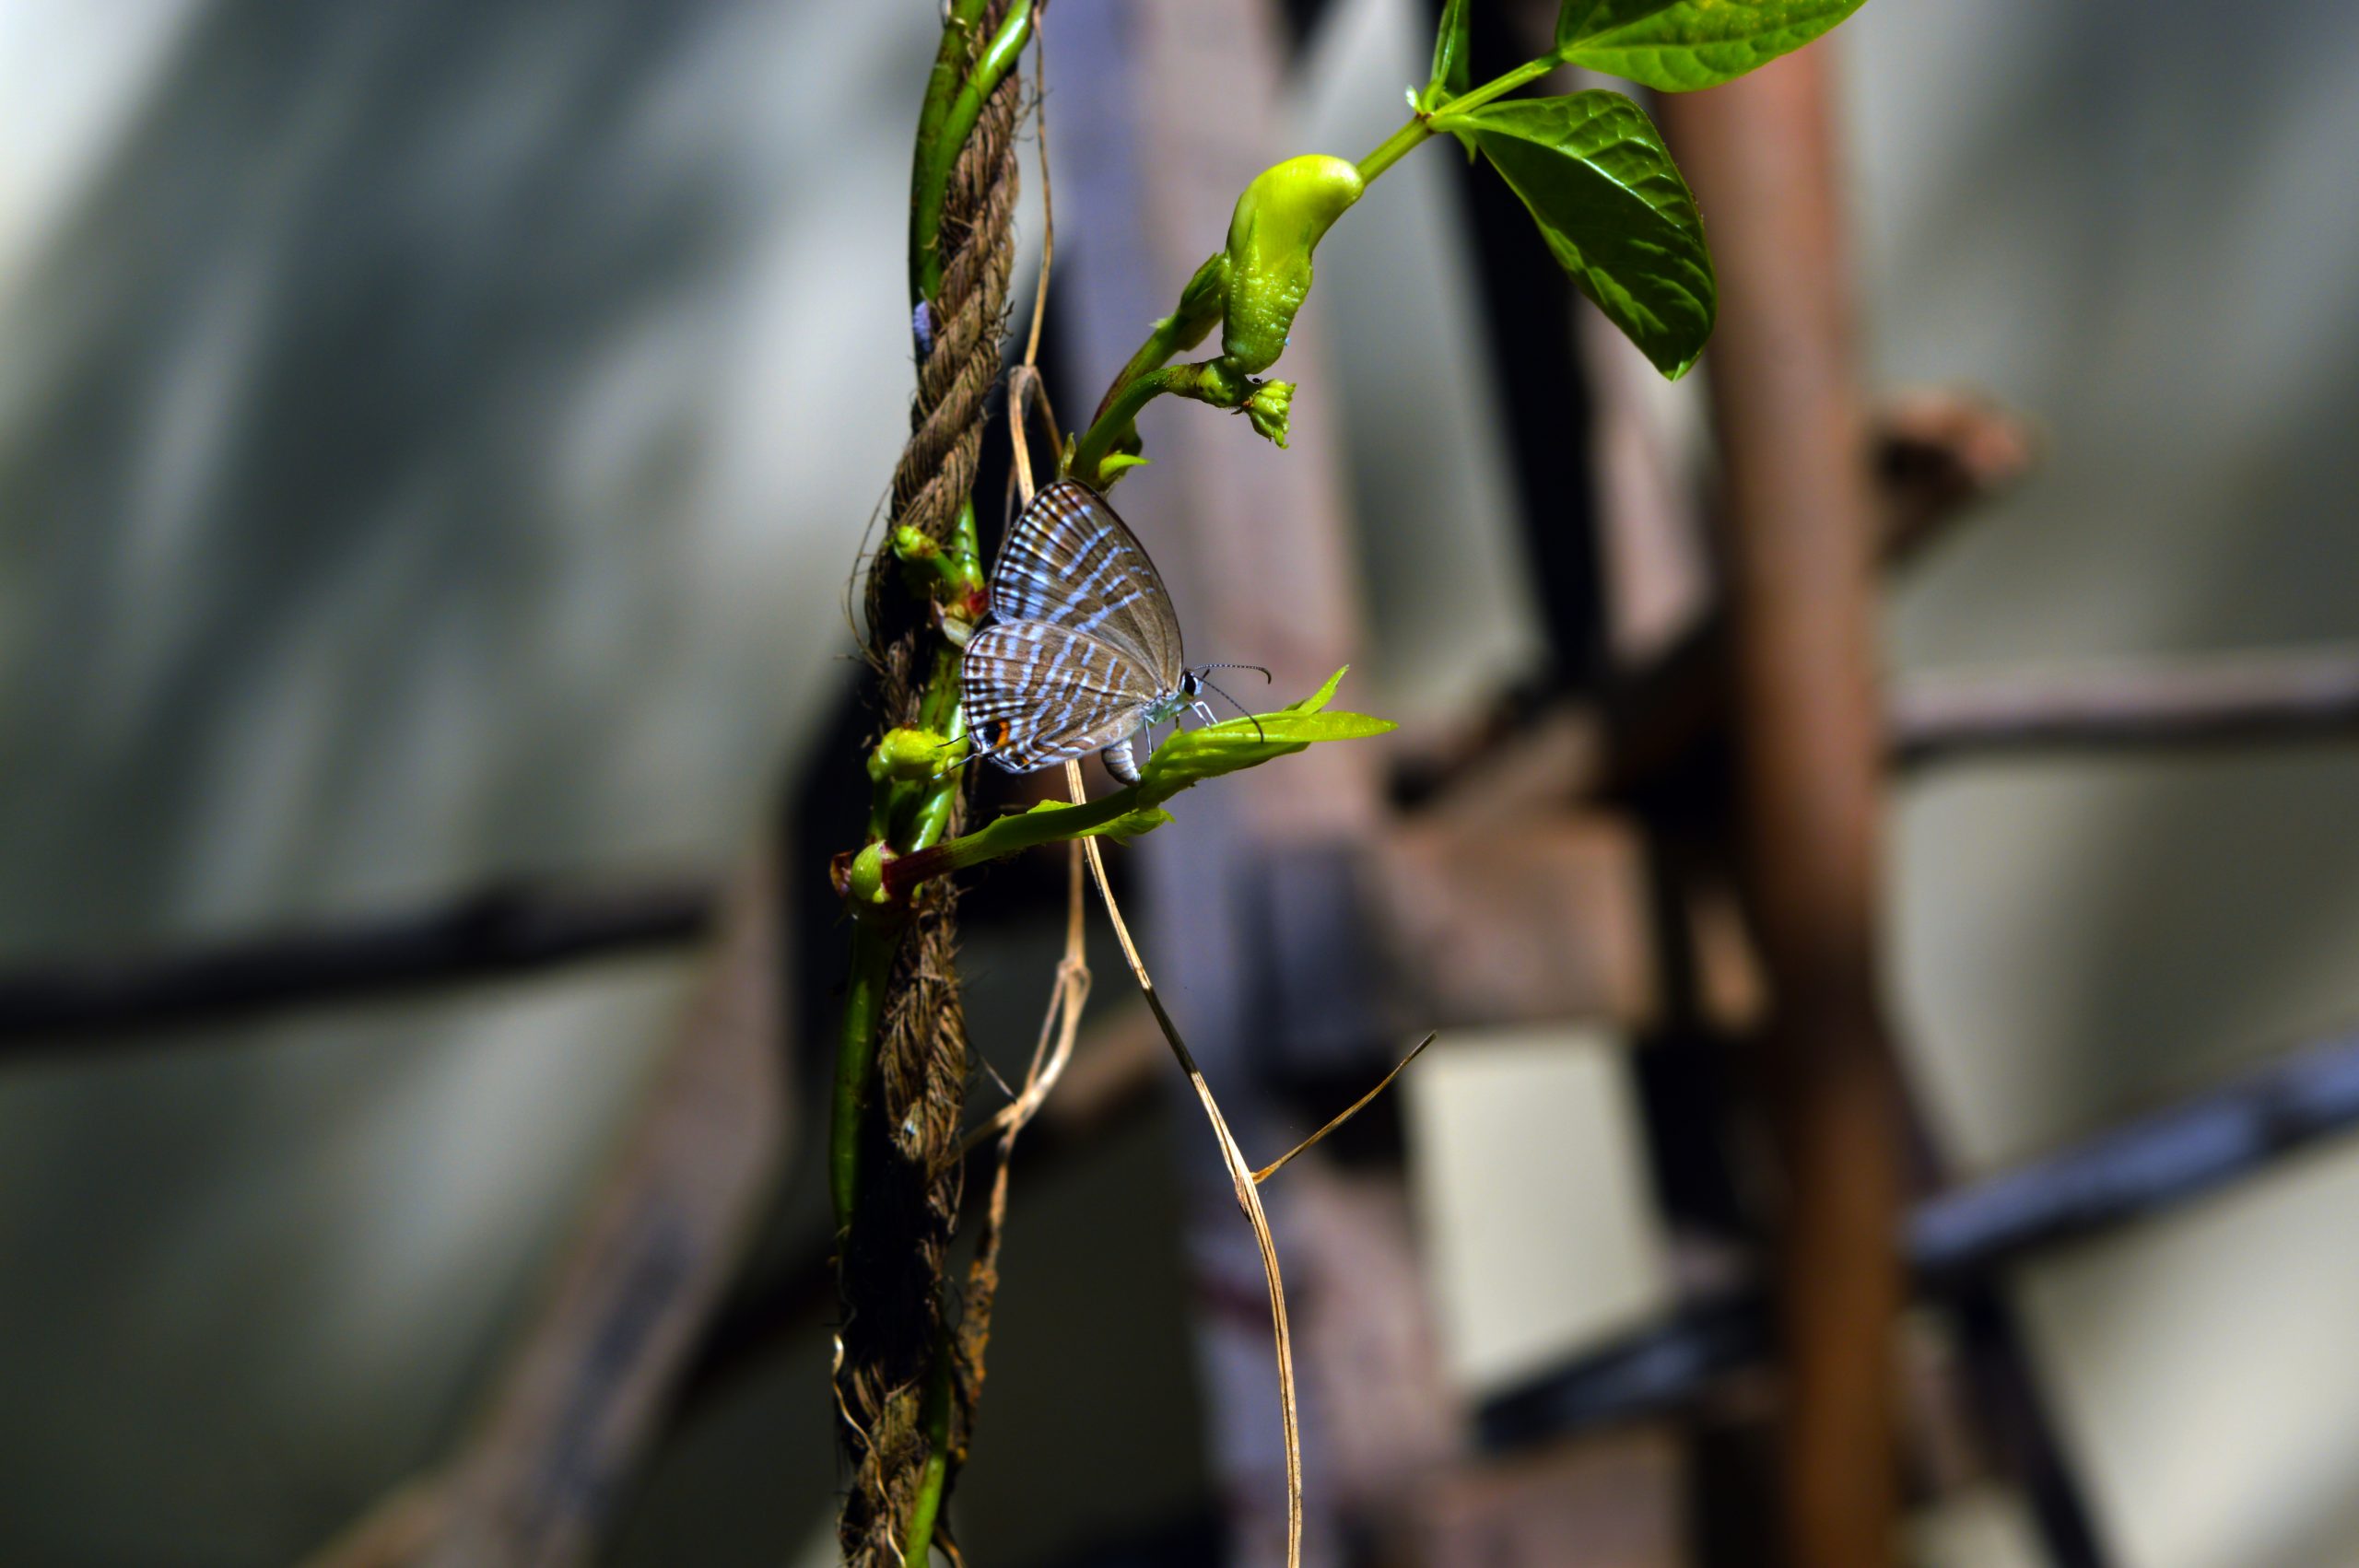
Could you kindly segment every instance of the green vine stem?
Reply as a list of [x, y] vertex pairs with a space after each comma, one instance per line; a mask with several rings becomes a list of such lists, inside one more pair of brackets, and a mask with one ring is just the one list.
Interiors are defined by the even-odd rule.
[[1034, 0], [1017, 0], [962, 79], [958, 67], [965, 59], [968, 37], [980, 22], [984, 0], [959, 0], [952, 11], [921, 111], [913, 174], [912, 225], [910, 244], [913, 303], [931, 303], [939, 296], [942, 281], [939, 239], [943, 205], [952, 169], [992, 91], [1014, 67], [1030, 36]]
[[[963, 649], [945, 635], [935, 651], [933, 663], [920, 710], [920, 725], [945, 738], [945, 759], [957, 755], [957, 746], [966, 735], [959, 674]], [[960, 782], [958, 769], [947, 769], [921, 785], [909, 821], [907, 837], [897, 841], [907, 850], [925, 849], [939, 841], [945, 832], [957, 800]], [[971, 583], [960, 583], [962, 618], [970, 624], [986, 597], [980, 577], [977, 519], [970, 497], [962, 502], [953, 534], [951, 555], [974, 575]]]
[[931, 1543], [948, 1475], [951, 1443], [951, 1424], [955, 1360], [948, 1334], [938, 1338], [929, 1372], [921, 1419], [928, 1447], [927, 1461], [914, 1499], [903, 1550], [905, 1562], [922, 1565], [930, 1562]]
[[857, 921], [854, 928], [850, 977], [839, 1043], [830, 1131], [829, 1167], [830, 1193], [838, 1237], [849, 1235], [860, 1194], [861, 1137], [874, 1090], [876, 1048], [885, 992], [900, 938], [899, 923], [874, 917]]
[[1129, 384], [1201, 343], [1222, 318], [1222, 292], [1226, 278], [1226, 254], [1216, 252], [1197, 270], [1182, 291], [1178, 310], [1154, 323], [1144, 343], [1109, 384], [1093, 418], [1093, 427]]
[[1238, 409], [1262, 383], [1229, 369], [1220, 359], [1151, 369], [1117, 386], [1103, 411], [1076, 445], [1067, 465], [1070, 474], [1102, 491], [1125, 464], [1126, 450], [1134, 441], [1136, 415], [1154, 399], [1169, 392], [1228, 409]]
[[[857, 898], [851, 973], [836, 1061], [830, 1141], [830, 1181], [839, 1238], [850, 1235], [857, 1208], [862, 1130], [874, 1097], [881, 1006], [902, 928], [895, 912]], [[914, 781], [882, 776], [873, 792], [869, 828], [872, 844], [891, 846], [896, 856], [929, 849], [939, 843], [954, 815], [960, 782], [955, 767], [939, 777]], [[964, 738], [963, 710], [958, 696], [959, 649], [945, 638], [937, 648], [918, 713], [920, 728], [942, 734], [952, 745]], [[926, 545], [934, 561], [950, 563], [939, 574], [935, 603], [971, 613], [977, 556], [976, 521], [970, 499], [962, 506], [947, 549]], [[861, 861], [856, 860], [847, 879], [848, 887], [862, 880]], [[874, 858], [879, 865], [898, 863], [880, 853]]]
[[928, 259], [936, 256], [942, 193], [946, 188], [946, 167], [938, 176], [933, 172], [942, 138], [942, 130], [968, 55], [968, 40], [980, 20], [984, 0], [956, 0], [945, 24], [921, 106], [912, 166], [911, 229], [909, 245], [910, 282], [912, 302], [931, 299], [940, 287], [938, 259], [933, 267], [930, 287], [925, 271]]
[[[916, 718], [917, 728], [936, 739], [922, 759], [923, 772], [915, 778], [871, 763], [879, 785], [872, 798], [868, 837], [903, 850], [922, 848], [940, 841], [958, 799], [960, 780], [956, 769], [945, 770], [966, 735], [958, 677], [962, 652], [958, 641], [945, 634], [934, 649]], [[971, 497], [962, 503], [946, 547], [916, 535], [902, 556], [912, 578], [925, 583], [945, 626], [954, 622], [965, 627], [980, 619], [988, 602], [980, 569], [975, 515]], [[897, 539], [894, 548], [904, 553], [905, 544]]]
[[1530, 62], [1461, 95], [1440, 103], [1431, 111], [1415, 114], [1359, 161], [1357, 168], [1364, 180], [1372, 181], [1435, 133], [1430, 123], [1437, 116], [1476, 109], [1555, 69], [1562, 60], [1553, 53]]

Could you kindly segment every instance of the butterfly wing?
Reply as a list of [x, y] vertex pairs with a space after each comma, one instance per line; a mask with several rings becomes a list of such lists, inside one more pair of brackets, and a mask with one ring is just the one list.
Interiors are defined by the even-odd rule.
[[1101, 749], [1135, 732], [1160, 694], [1154, 674], [1128, 651], [1097, 636], [1040, 621], [1000, 621], [975, 634], [965, 646], [960, 681], [968, 728], [980, 751], [1008, 771], [1026, 772]]
[[1129, 657], [1156, 683], [1158, 695], [1176, 689], [1183, 669], [1178, 616], [1160, 576], [1136, 538], [1102, 496], [1077, 481], [1061, 480], [1042, 489], [1021, 515], [1002, 549], [991, 580], [994, 614], [1008, 622], [1041, 622], [1089, 636]]

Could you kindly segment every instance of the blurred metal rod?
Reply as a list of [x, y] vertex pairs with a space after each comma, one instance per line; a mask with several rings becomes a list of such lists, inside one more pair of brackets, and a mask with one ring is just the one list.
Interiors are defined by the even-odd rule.
[[2297, 1050], [2261, 1070], [2177, 1106], [2130, 1121], [2073, 1147], [1995, 1176], [1964, 1185], [1919, 1205], [1908, 1221], [1905, 1244], [1911, 1270], [1934, 1289], [2001, 1269], [2039, 1250], [2084, 1237], [2210, 1193], [2318, 1140], [2359, 1127], [2359, 1031]]
[[1898, 1085], [1876, 995], [1883, 737], [1872, 629], [1878, 518], [1857, 373], [1830, 53], [1809, 47], [1723, 87], [1663, 99], [1662, 121], [1711, 225], [1721, 305], [1709, 358], [1710, 388], [1725, 497], [1732, 697], [1745, 886], [1774, 1000], [1760, 1054], [1768, 1119], [1784, 1188], [1772, 1263], [1780, 1343], [1782, 1560], [1795, 1568], [1872, 1568], [1891, 1562], [1898, 1533], [1893, 1325], [1903, 1290], [1891, 1243], [1899, 1189]]
[[1904, 684], [1890, 701], [1888, 727], [1891, 760], [1905, 768], [2006, 753], [2194, 746], [2324, 739], [2359, 733], [2359, 648], [2334, 648], [2271, 655], [2248, 655], [2049, 674], [1922, 677]]
[[718, 893], [708, 882], [676, 881], [601, 892], [512, 886], [480, 891], [449, 905], [148, 955], [71, 959], [30, 965], [0, 977], [0, 1062], [42, 1053], [120, 1044], [158, 1030], [217, 1023], [298, 1005], [344, 1004], [422, 988], [522, 976], [574, 963], [687, 947], [704, 940], [713, 930]]
[[1766, 1293], [1753, 1289], [1728, 1292], [1684, 1305], [1662, 1319], [1639, 1327], [1528, 1384], [1484, 1401], [1476, 1414], [1478, 1439], [1491, 1452], [1512, 1451], [1629, 1422], [1667, 1416], [1691, 1409], [1720, 1380], [1766, 1362], [1774, 1348]]
[[[1917, 1294], [1940, 1302], [1978, 1290], [2001, 1271], [2042, 1254], [2165, 1213], [2260, 1173], [2292, 1153], [2359, 1128], [2359, 1030], [2301, 1048], [2238, 1080], [1997, 1176], [1966, 1184], [1916, 1205], [1900, 1232], [1899, 1246]], [[1484, 1408], [1479, 1420], [1485, 1442], [1504, 1447], [1683, 1409], [1727, 1374], [1758, 1363], [1770, 1350], [1768, 1303], [1760, 1291], [1743, 1291], [1691, 1304]]]
[[[1876, 558], [1885, 571], [1905, 569], [1982, 505], [2019, 483], [2036, 458], [2033, 436], [2023, 419], [1989, 402], [1957, 392], [1918, 391], [1895, 396], [1872, 413], [1865, 457], [1874, 481]], [[1607, 732], [1606, 760], [1592, 792], [1611, 797], [1629, 795], [1692, 763], [1721, 732], [1727, 715], [1731, 643], [1726, 606], [1715, 605], [1685, 633], [1647, 661], [1615, 673], [1603, 692]]]

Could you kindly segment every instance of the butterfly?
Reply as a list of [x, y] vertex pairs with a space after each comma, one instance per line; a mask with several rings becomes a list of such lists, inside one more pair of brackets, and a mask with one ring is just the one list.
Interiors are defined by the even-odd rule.
[[1178, 616], [1163, 581], [1136, 537], [1098, 492], [1069, 478], [1042, 488], [1018, 518], [995, 564], [991, 582], [993, 623], [971, 636], [964, 650], [960, 680], [968, 727], [978, 754], [1010, 772], [1027, 772], [1100, 750], [1109, 773], [1127, 785], [1141, 779], [1133, 743], [1142, 731], [1191, 710], [1209, 722], [1213, 716], [1201, 696], [1208, 670], [1260, 666], [1184, 664]]

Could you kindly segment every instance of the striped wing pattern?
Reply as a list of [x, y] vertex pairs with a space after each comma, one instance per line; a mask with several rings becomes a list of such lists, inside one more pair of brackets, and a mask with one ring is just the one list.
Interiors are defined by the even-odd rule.
[[1009, 771], [1027, 772], [1112, 745], [1137, 731], [1160, 693], [1136, 660], [1097, 637], [1037, 620], [996, 623], [971, 637], [964, 651], [961, 677], [968, 728], [984, 754]]
[[1175, 689], [1182, 673], [1181, 639], [1177, 615], [1163, 581], [1138, 540], [1101, 496], [1077, 481], [1061, 480], [1040, 490], [1012, 529], [994, 568], [992, 588], [994, 616], [1004, 622], [1038, 621], [1094, 637], [1137, 661], [1164, 693]]
[[[1133, 534], [1099, 495], [1075, 481], [1058, 481], [1039, 493], [1010, 531], [991, 579], [994, 623], [968, 639], [960, 676], [968, 727], [980, 753], [1010, 771], [1027, 771], [1124, 743], [1174, 696], [1183, 673], [1178, 621], [1160, 577]], [[1109, 763], [1133, 778], [1127, 751]]]

